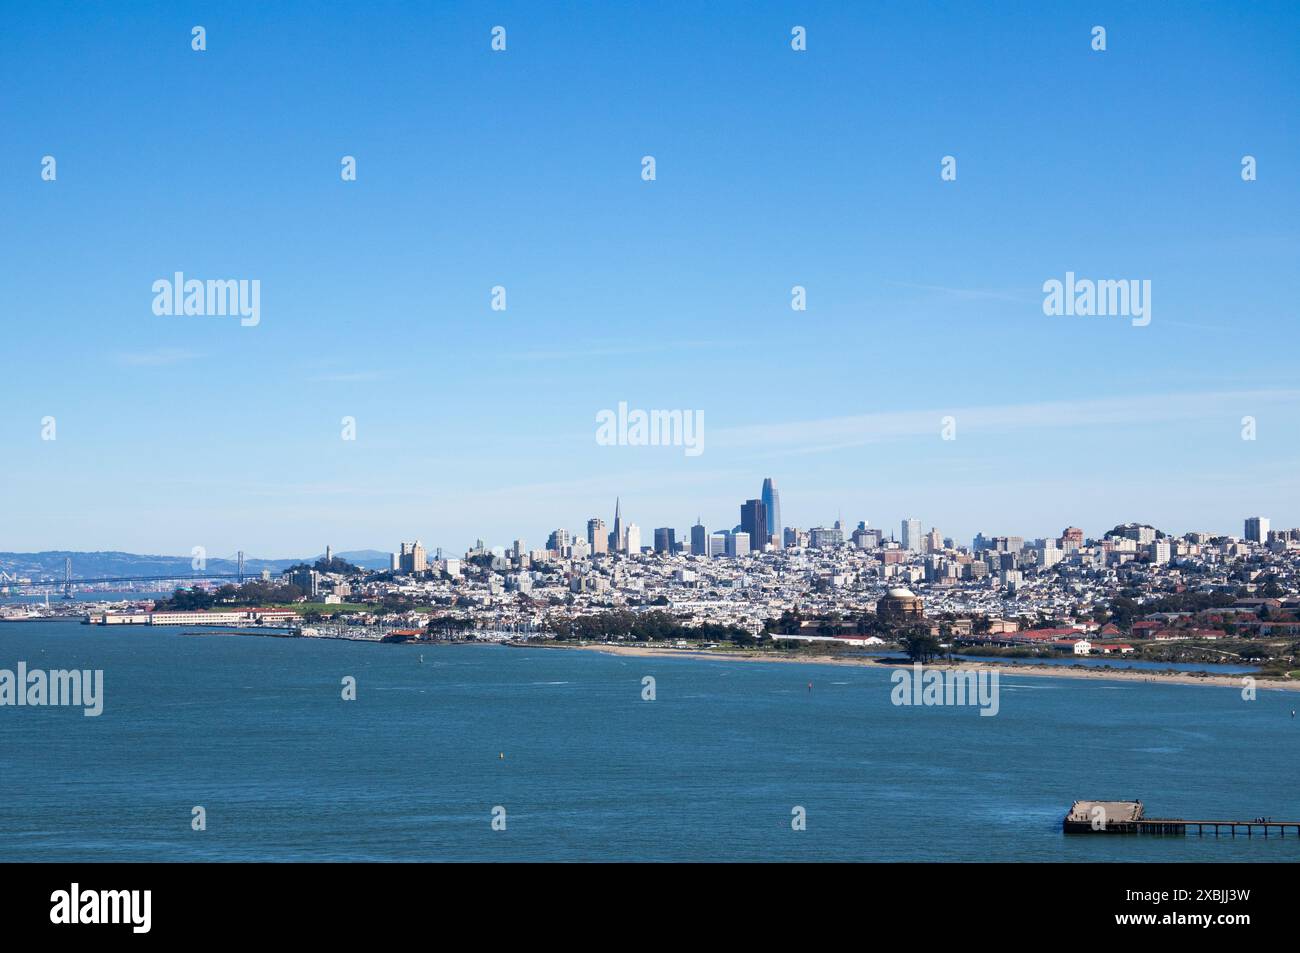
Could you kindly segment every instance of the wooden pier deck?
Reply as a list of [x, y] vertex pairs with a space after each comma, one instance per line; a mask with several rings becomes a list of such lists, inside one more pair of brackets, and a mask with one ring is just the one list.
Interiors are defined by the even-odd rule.
[[1281, 837], [1291, 836], [1300, 840], [1300, 820], [1256, 820], [1147, 817], [1141, 801], [1075, 801], [1063, 821], [1063, 831], [1067, 834], [1135, 834], [1179, 836]]

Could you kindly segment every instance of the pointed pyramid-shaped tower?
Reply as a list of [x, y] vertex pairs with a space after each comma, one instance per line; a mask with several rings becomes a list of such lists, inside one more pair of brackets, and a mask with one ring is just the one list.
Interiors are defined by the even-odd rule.
[[623, 551], [624, 543], [624, 535], [621, 520], [621, 503], [620, 498], [616, 497], [616, 506], [612, 529], [610, 535], [609, 548], [610, 552], [619, 552]]

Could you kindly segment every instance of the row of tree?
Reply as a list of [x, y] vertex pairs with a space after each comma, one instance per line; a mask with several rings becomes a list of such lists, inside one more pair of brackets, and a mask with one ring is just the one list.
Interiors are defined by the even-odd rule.
[[196, 611], [209, 609], [218, 606], [261, 606], [291, 603], [303, 597], [302, 590], [292, 585], [254, 580], [240, 586], [226, 584], [211, 592], [197, 588], [187, 589], [177, 588], [170, 597], [155, 601], [154, 611]]
[[660, 611], [636, 613], [625, 610], [612, 611], [580, 615], [555, 614], [547, 618], [543, 628], [558, 640], [619, 641], [659, 641], [688, 638], [710, 641], [728, 641], [740, 645], [752, 645], [756, 640], [750, 633], [740, 627], [710, 623], [699, 626], [686, 626], [668, 613]]

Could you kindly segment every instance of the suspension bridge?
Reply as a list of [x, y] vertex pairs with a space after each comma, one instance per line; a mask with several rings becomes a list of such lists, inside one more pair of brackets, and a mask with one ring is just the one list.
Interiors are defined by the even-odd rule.
[[215, 580], [234, 580], [240, 584], [247, 578], [244, 569], [244, 555], [242, 551], [236, 556], [237, 571], [221, 573], [192, 569], [188, 574], [181, 572], [151, 575], [84, 577], [73, 577], [72, 572], [72, 559], [66, 557], [63, 577], [48, 576], [40, 579], [20, 579], [15, 575], [6, 571], [0, 571], [0, 590], [12, 592], [57, 587], [62, 589], [64, 598], [72, 598], [73, 588], [110, 583], [177, 582], [193, 583]]

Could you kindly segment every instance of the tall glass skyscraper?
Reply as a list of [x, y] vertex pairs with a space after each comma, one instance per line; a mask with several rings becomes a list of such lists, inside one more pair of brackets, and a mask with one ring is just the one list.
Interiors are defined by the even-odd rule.
[[764, 478], [760, 497], [766, 511], [766, 531], [768, 536], [774, 537], [773, 544], [777, 547], [783, 546], [783, 525], [781, 519], [779, 491], [775, 488], [773, 478]]
[[768, 524], [766, 507], [761, 499], [753, 499], [745, 502], [741, 507], [741, 532], [747, 534], [750, 548], [755, 552], [761, 552], [765, 541], [766, 528]]
[[709, 535], [701, 520], [697, 518], [697, 523], [691, 529], [691, 550], [692, 554], [706, 556], [710, 555], [709, 542]]

